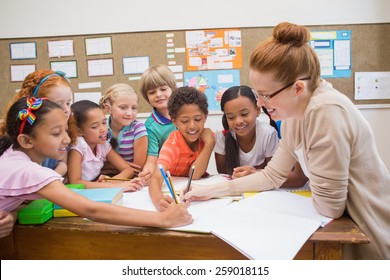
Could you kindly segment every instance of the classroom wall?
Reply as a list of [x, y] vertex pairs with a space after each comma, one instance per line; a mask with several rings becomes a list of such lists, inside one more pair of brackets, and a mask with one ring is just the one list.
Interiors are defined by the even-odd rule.
[[[131, 1], [125, 0], [93, 0], [89, 1], [69, 0], [56, 4], [49, 0], [0, 0], [0, 38], [24, 38], [95, 34], [105, 34], [127, 32], [174, 30], [185, 30], [209, 28], [250, 27], [262, 27], [273, 26], [282, 21], [289, 21], [306, 25], [327, 25], [377, 23], [390, 23], [390, 0], [328, 0], [320, 3], [309, 0], [283, 0], [279, 1], [257, 0], [243, 0], [233, 3], [222, 0], [203, 0], [187, 3], [181, 0], [168, 0], [164, 1], [156, 0]], [[373, 105], [358, 105], [358, 107], [373, 127], [380, 154], [390, 170], [390, 150], [387, 145], [390, 141], [390, 127], [383, 125], [384, 120], [390, 120], [390, 109], [388, 104]], [[211, 115], [207, 123], [208, 127], [219, 128], [221, 115]], [[385, 69], [380, 71], [390, 71], [390, 65]], [[2, 74], [9, 69], [0, 69]], [[215, 166], [213, 157], [210, 162]]]

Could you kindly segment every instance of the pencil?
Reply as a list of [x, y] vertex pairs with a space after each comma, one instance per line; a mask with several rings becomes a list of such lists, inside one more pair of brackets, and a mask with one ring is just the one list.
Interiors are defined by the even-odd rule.
[[158, 167], [159, 168], [163, 178], [170, 192], [173, 199], [175, 199], [175, 196], [172, 189], [171, 185], [169, 181], [161, 164], [159, 164]]
[[171, 175], [169, 171], [167, 171], [167, 175], [169, 182], [171, 186], [174, 197], [175, 202], [177, 203], [175, 204], [178, 204], [178, 200], [177, 199], [176, 194], [172, 180]]
[[105, 177], [104, 180], [107, 181], [129, 181], [132, 179], [124, 178], [117, 178]]
[[[195, 167], [196, 166], [192, 165], [189, 175], [189, 178], [188, 183], [186, 187], [185, 192], [186, 193], [188, 192], [190, 188], [193, 175], [195, 168]], [[187, 199], [183, 199], [183, 202], [187, 201], [185, 200]]]

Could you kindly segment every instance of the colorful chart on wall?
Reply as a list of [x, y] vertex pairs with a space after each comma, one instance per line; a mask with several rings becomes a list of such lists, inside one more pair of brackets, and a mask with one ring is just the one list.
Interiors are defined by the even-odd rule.
[[215, 111], [220, 112], [220, 101], [223, 94], [226, 89], [230, 87], [240, 85], [240, 74], [239, 70], [214, 70], [210, 71], [202, 71], [184, 72], [184, 81], [186, 86], [190, 86], [195, 88], [207, 95], [209, 106], [209, 111]]
[[227, 30], [206, 30], [186, 31], [186, 50], [187, 70], [191, 71], [196, 70], [229, 69], [238, 68], [242, 68], [242, 55], [241, 32], [239, 29], [229, 29]]
[[316, 31], [310, 32], [310, 44], [316, 52], [320, 62], [321, 73], [321, 77], [326, 78], [340, 78], [351, 77], [351, 66], [352, 62], [351, 47], [351, 30], [339, 30], [337, 31]]

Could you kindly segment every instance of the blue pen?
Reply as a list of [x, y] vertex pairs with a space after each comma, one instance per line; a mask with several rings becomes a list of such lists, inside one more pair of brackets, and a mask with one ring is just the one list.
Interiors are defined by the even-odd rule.
[[165, 182], [170, 192], [173, 199], [175, 199], [175, 197], [171, 186], [168, 179], [162, 166], [162, 165], [159, 164], [158, 166]]

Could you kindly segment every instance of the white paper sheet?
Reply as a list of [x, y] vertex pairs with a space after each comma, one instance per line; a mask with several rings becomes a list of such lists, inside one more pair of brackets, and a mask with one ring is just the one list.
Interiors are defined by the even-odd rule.
[[312, 203], [312, 199], [308, 197], [301, 196], [293, 193], [282, 191], [274, 190], [276, 191], [268, 191], [262, 192], [250, 197], [240, 201], [239, 204], [250, 206], [255, 208], [264, 209], [277, 213], [289, 215], [293, 215], [298, 217], [302, 217], [308, 219], [315, 220], [321, 223], [321, 226], [324, 226], [332, 220], [332, 219], [319, 214], [315, 209]]
[[248, 205], [244, 205], [238, 202], [225, 207], [224, 212], [215, 219], [212, 228], [212, 233], [237, 249], [249, 258], [259, 260], [284, 260], [293, 259], [294, 257], [306, 241], [319, 226], [320, 222], [316, 220], [312, 220], [294, 216], [282, 214]]
[[[213, 199], [206, 201], [192, 202], [188, 210], [192, 216], [194, 220], [192, 224], [180, 227], [170, 228], [171, 230], [191, 232], [210, 233], [212, 225], [215, 219], [214, 219], [212, 214], [224, 209], [231, 201], [228, 199]], [[150, 211], [157, 211], [149, 195], [147, 186], [141, 190], [137, 192], [128, 192], [123, 194], [122, 205], [126, 207]]]
[[86, 55], [90, 55], [107, 54], [111, 54], [112, 50], [111, 37], [100, 37], [102, 38], [97, 38], [85, 39], [86, 51]]
[[62, 61], [60, 62], [51, 62], [50, 64], [51, 70], [56, 71], [61, 71], [65, 73], [67, 78], [75, 78], [78, 76], [77, 73], [77, 62], [75, 61]]
[[37, 53], [36, 49], [36, 45], [35, 41], [30, 43], [14, 43], [10, 44], [10, 53], [11, 59], [36, 59]]
[[58, 41], [48, 41], [48, 50], [49, 58], [53, 57], [57, 57], [74, 56], [73, 40], [62, 40]]
[[127, 75], [128, 74], [141, 74], [146, 70], [149, 68], [150, 64], [149, 60], [149, 56], [141, 56], [137, 57], [127, 57], [123, 58], [123, 74]]
[[96, 103], [96, 104], [100, 104], [99, 103], [101, 96], [101, 92], [83, 92], [79, 93], [75, 92], [74, 95], [74, 102], [81, 100], [89, 100]]
[[88, 70], [88, 75], [89, 77], [100, 76], [110, 76], [114, 74], [114, 72], [113, 59], [100, 59], [96, 60], [87, 60]]
[[14, 82], [20, 81], [24, 81], [25, 77], [36, 70], [36, 66], [35, 64], [33, 65], [11, 65], [11, 81]]

